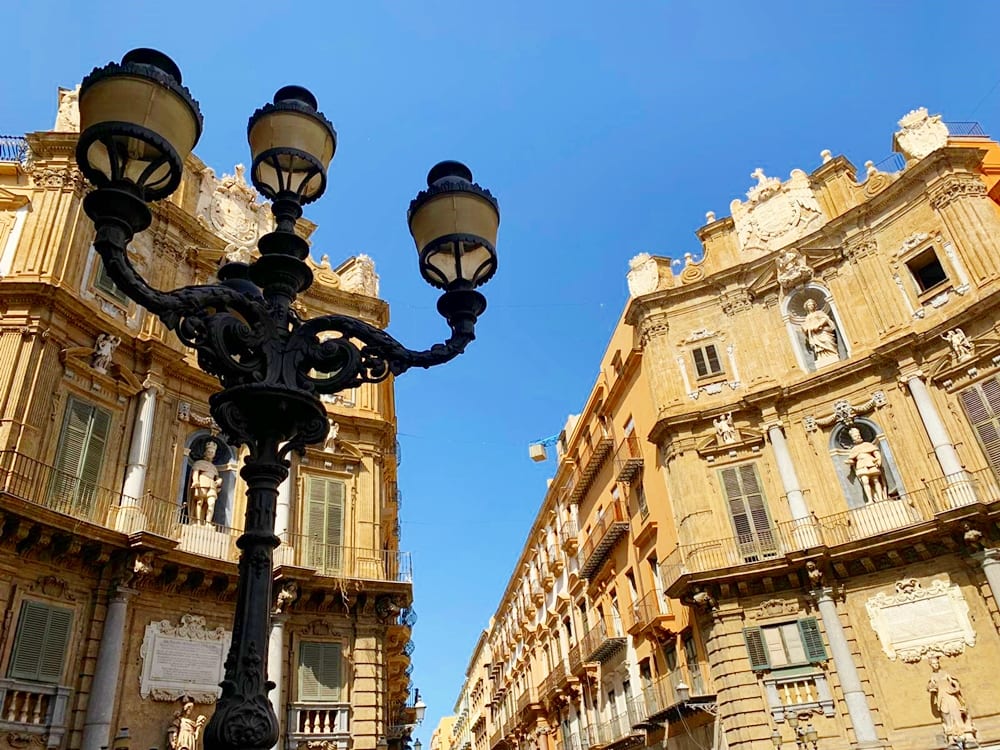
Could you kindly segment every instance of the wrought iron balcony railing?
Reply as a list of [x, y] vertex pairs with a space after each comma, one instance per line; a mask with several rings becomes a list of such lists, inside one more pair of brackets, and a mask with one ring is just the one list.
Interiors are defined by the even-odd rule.
[[638, 635], [653, 627], [662, 625], [664, 621], [672, 619], [662, 595], [655, 590], [646, 593], [639, 601], [635, 602], [628, 612], [627, 631], [633, 635]]
[[583, 546], [582, 557], [581, 576], [588, 579], [598, 572], [617, 542], [626, 534], [629, 528], [628, 518], [623, 503], [619, 501], [613, 501], [595, 523]]
[[579, 449], [579, 457], [570, 494], [571, 501], [578, 502], [583, 498], [606, 459], [614, 447], [614, 436], [610, 427], [602, 424], [593, 437], [591, 443], [584, 442]]
[[20, 136], [0, 135], [0, 162], [14, 162], [22, 164], [26, 162], [28, 156], [29, 150], [28, 142], [24, 137]]
[[623, 483], [632, 483], [643, 467], [643, 458], [639, 438], [634, 435], [628, 435], [620, 443], [615, 454], [615, 461], [616, 481]]
[[581, 653], [584, 662], [604, 662], [625, 647], [627, 640], [618, 623], [612, 623], [609, 628], [603, 621], [598, 621], [588, 630], [581, 642]]

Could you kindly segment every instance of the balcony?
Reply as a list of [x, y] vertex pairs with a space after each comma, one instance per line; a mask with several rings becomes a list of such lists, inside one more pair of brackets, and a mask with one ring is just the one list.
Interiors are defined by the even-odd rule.
[[24, 137], [18, 136], [0, 135], [0, 162], [14, 162], [22, 165], [26, 162], [29, 150], [27, 141]]
[[294, 750], [301, 743], [326, 743], [331, 747], [347, 748], [350, 743], [349, 711], [350, 707], [348, 703], [326, 704], [293, 703], [289, 709], [287, 722], [286, 745], [287, 750]]
[[530, 687], [518, 697], [516, 705], [518, 714], [522, 714], [532, 705], [538, 703], [537, 698], [533, 687]]
[[577, 643], [570, 647], [568, 656], [569, 672], [576, 675], [584, 663], [581, 643]]
[[631, 484], [643, 467], [643, 460], [639, 438], [634, 435], [629, 435], [623, 439], [616, 451], [614, 460], [617, 482]]
[[708, 665], [702, 661], [691, 664], [679, 666], [668, 674], [661, 677], [643, 690], [641, 706], [645, 709], [644, 725], [667, 723], [678, 720], [683, 709], [682, 701], [677, 691], [677, 685], [684, 683], [689, 687], [689, 701], [695, 703], [714, 700], [715, 696], [707, 691], [705, 675]]
[[599, 571], [615, 545], [628, 531], [629, 525], [624, 507], [620, 500], [611, 503], [597, 521], [583, 546], [582, 556], [583, 562], [581, 567], [580, 574], [583, 578], [589, 579]]
[[629, 619], [627, 625], [627, 632], [635, 637], [651, 629], [656, 628], [664, 632], [668, 630], [667, 624], [673, 622], [674, 618], [667, 610], [662, 595], [654, 590], [646, 593], [639, 601], [634, 603], [629, 612]]
[[567, 670], [565, 664], [561, 661], [553, 667], [550, 672], [542, 682], [539, 688], [538, 694], [540, 699], [545, 699], [557, 693], [560, 687], [568, 676]]
[[579, 503], [589, 489], [592, 482], [603, 465], [605, 460], [611, 452], [614, 446], [613, 434], [610, 428], [602, 426], [595, 437], [593, 443], [582, 442], [579, 449], [579, 458], [574, 476], [574, 482], [570, 491], [570, 501]]
[[610, 720], [600, 724], [596, 727], [596, 731], [591, 733], [591, 748], [624, 748], [644, 743], [645, 731], [634, 727], [642, 720], [636, 715], [634, 704], [630, 702], [627, 707], [626, 711], [613, 715]]
[[610, 632], [603, 621], [598, 621], [585, 635], [580, 644], [580, 652], [584, 662], [602, 662], [606, 661], [621, 650], [625, 648], [627, 640], [625, 636], [619, 632], [617, 628], [613, 626]]
[[935, 479], [905, 495], [820, 517], [783, 522], [756, 534], [716, 539], [678, 547], [661, 564], [661, 579], [666, 592], [671, 598], [684, 594], [684, 585], [678, 586], [679, 580], [712, 572], [715, 579], [720, 571], [753, 564], [764, 569], [776, 564], [784, 565], [784, 555], [824, 547], [832, 554], [857, 554], [873, 547], [897, 544], [912, 544], [914, 535], [939, 534], [949, 526], [977, 514], [980, 508], [1000, 502], [1000, 487], [991, 470], [978, 470]]
[[11, 679], [0, 679], [0, 730], [6, 733], [31, 735], [37, 742], [40, 747], [60, 747], [66, 730], [68, 704], [71, 690], [65, 687], [23, 682]]
[[562, 528], [562, 543], [563, 549], [568, 556], [573, 556], [579, 551], [579, 530], [577, 521], [573, 520], [568, 520], [563, 523]]

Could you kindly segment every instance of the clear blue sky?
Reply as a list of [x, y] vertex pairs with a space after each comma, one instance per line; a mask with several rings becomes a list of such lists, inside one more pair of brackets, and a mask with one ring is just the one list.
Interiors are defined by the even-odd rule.
[[313, 252], [339, 259], [361, 251], [374, 256], [392, 312], [391, 331], [412, 346], [430, 344], [444, 333], [432, 290], [419, 279], [404, 210], [432, 164], [447, 157], [464, 160], [501, 201], [500, 273], [485, 289], [491, 305], [468, 354], [445, 368], [408, 374], [398, 381], [403, 543], [415, 555], [417, 624], [414, 678], [430, 707], [419, 736], [426, 743], [439, 717], [451, 711], [470, 652], [500, 597], [553, 467], [528, 461], [527, 442], [559, 432], [567, 414], [579, 410], [596, 376], [598, 360], [626, 299], [625, 274], [628, 259], [641, 250], [678, 258], [700, 249], [694, 233], [708, 209], [727, 216], [729, 202], [748, 190], [755, 166], [780, 176], [817, 167], [821, 148], [846, 155], [857, 165], [889, 155], [896, 119], [922, 104], [949, 120], [978, 120], [1000, 135], [1000, 72], [995, 63], [1000, 4], [992, 0], [949, 7], [941, 2], [502, 2], [169, 2], [33, 2], [8, 3], [3, 11], [5, 75], [0, 80], [0, 132], [19, 133], [53, 125], [57, 85], [72, 86], [88, 71], [136, 46], [158, 46], [176, 59], [205, 114], [206, 130], [196, 152], [220, 173], [247, 159], [245, 119], [282, 84], [310, 86], [340, 135], [327, 195], [306, 214], [319, 223]]

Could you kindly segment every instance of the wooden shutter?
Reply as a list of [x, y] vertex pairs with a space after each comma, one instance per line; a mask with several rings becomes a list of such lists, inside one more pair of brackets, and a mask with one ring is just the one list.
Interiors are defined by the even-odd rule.
[[760, 671], [770, 669], [769, 653], [762, 634], [760, 627], [755, 626], [753, 627], [744, 628], [743, 633], [752, 671]]
[[722, 368], [715, 345], [707, 345], [705, 348], [705, 353], [707, 361], [709, 374], [717, 374], [722, 372]]
[[331, 643], [302, 642], [300, 646], [299, 659], [299, 700], [306, 702], [339, 702], [341, 690], [341, 650], [339, 644]]
[[705, 354], [703, 350], [698, 348], [692, 350], [692, 354], [696, 370], [697, 376], [700, 378], [707, 376], [709, 374], [708, 365], [705, 358]]
[[798, 626], [802, 642], [808, 661], [813, 664], [827, 661], [827, 654], [816, 618], [812, 617], [798, 620]]
[[343, 482], [317, 477], [308, 477], [307, 485], [306, 534], [310, 539], [309, 564], [329, 572], [339, 571], [342, 565], [344, 508], [345, 487]]
[[56, 501], [77, 507], [90, 508], [96, 496], [106, 447], [110, 431], [111, 417], [109, 413], [90, 404], [71, 398], [68, 403], [66, 416], [57, 451], [54, 475], [50, 491]]
[[995, 376], [960, 392], [959, 396], [967, 416], [976, 434], [988, 462], [994, 473], [1000, 475], [1000, 381]]
[[740, 553], [746, 562], [756, 561], [762, 555], [767, 556], [777, 553], [777, 547], [766, 504], [754, 463], [720, 469], [721, 482], [727, 499]]
[[73, 614], [71, 610], [47, 605], [37, 601], [23, 601], [18, 622], [17, 634], [9, 670], [10, 678], [58, 684], [62, 676], [71, 629]]

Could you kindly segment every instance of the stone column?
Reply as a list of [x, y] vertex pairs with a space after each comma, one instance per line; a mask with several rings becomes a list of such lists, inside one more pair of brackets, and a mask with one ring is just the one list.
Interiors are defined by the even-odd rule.
[[81, 750], [99, 750], [110, 745], [111, 722], [117, 701], [128, 601], [137, 591], [117, 585], [110, 595], [101, 640], [99, 646], [96, 667], [88, 699], [81, 746]]
[[289, 616], [283, 613], [273, 613], [271, 620], [271, 630], [268, 646], [267, 679], [277, 686], [270, 692], [269, 699], [278, 719], [279, 729], [279, 741], [272, 750], [279, 750], [282, 734], [280, 730], [287, 720], [281, 699], [285, 685], [284, 680], [285, 653], [284, 646], [284, 628]]
[[945, 491], [950, 506], [955, 507], [976, 502], [975, 492], [969, 476], [963, 467], [951, 438], [923, 379], [923, 373], [917, 370], [902, 377], [910, 392], [922, 423], [929, 438], [939, 464], [948, 486]]
[[838, 673], [847, 706], [858, 744], [862, 746], [877, 746], [878, 738], [873, 718], [863, 689], [858, 671], [849, 647], [830, 587], [813, 591], [816, 599], [829, 643], [835, 667]]
[[275, 564], [292, 564], [293, 540], [288, 536], [292, 497], [296, 480], [297, 468], [297, 463], [293, 460], [289, 470], [288, 477], [279, 485], [275, 510], [275, 533], [281, 541], [281, 545], [275, 551]]
[[983, 550], [972, 554], [972, 556], [982, 567], [994, 599], [1000, 607], [1000, 549], [996, 548], [987, 548]]
[[938, 212], [958, 251], [980, 284], [988, 279], [996, 277], [1000, 270], [997, 259], [1000, 255], [1000, 242], [995, 207], [987, 194], [986, 186], [978, 175], [973, 172], [975, 165], [968, 165], [969, 172], [952, 173], [930, 186], [928, 193], [932, 207]]
[[122, 510], [116, 518], [116, 526], [119, 531], [129, 533], [145, 529], [149, 520], [143, 511], [142, 502], [145, 492], [146, 478], [156, 407], [157, 396], [162, 392], [162, 386], [147, 379], [141, 392], [130, 443], [129, 452], [122, 493]]
[[774, 420], [766, 425], [767, 431], [774, 453], [778, 471], [787, 500], [793, 523], [793, 540], [798, 548], [806, 548], [819, 545], [819, 540], [804, 495], [787, 442], [781, 421]]

